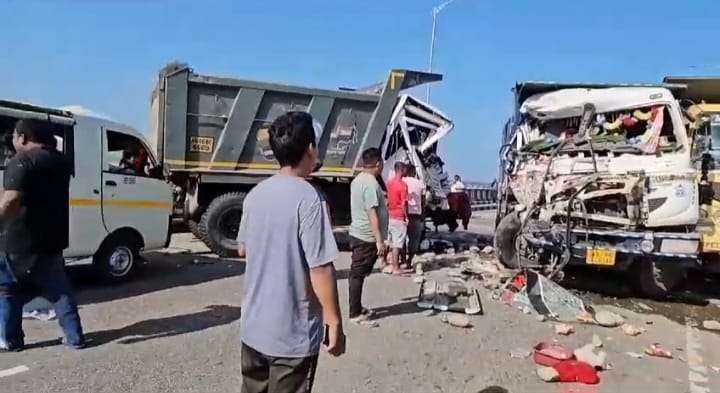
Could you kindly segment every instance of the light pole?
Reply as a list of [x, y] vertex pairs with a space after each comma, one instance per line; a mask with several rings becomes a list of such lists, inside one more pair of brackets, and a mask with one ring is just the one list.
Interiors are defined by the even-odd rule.
[[[430, 48], [429, 59], [428, 72], [432, 74], [433, 68], [433, 64], [435, 44], [437, 24], [437, 16], [441, 11], [455, 0], [447, 0], [432, 8], [432, 13], [433, 21], [432, 28]], [[428, 83], [426, 93], [426, 99], [427, 103], [430, 103], [430, 93], [431, 87]]]

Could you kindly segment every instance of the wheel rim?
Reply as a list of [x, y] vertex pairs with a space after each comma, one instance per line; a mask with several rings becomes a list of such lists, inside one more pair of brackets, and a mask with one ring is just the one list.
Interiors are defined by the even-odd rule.
[[108, 270], [111, 275], [116, 277], [120, 277], [124, 276], [129, 272], [133, 265], [134, 259], [133, 253], [129, 248], [124, 246], [120, 246], [115, 248], [110, 256], [108, 264], [109, 267]]

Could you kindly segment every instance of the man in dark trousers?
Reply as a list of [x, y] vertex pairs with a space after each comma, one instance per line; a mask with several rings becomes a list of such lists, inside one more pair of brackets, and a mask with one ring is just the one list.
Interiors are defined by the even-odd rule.
[[351, 208], [350, 245], [352, 250], [351, 265], [348, 282], [349, 286], [349, 318], [352, 323], [370, 326], [375, 326], [377, 322], [370, 320], [375, 312], [362, 306], [362, 296], [364, 280], [372, 272], [373, 266], [379, 257], [385, 256], [389, 217], [385, 195], [380, 183], [377, 179], [383, 171], [383, 163], [380, 150], [376, 148], [369, 148], [362, 153], [363, 171], [351, 182]]
[[247, 264], [244, 280], [244, 295], [241, 320], [241, 367], [243, 379], [242, 393], [307, 393], [311, 391], [321, 345], [324, 339], [327, 352], [333, 356], [341, 356], [345, 350], [345, 340], [339, 306], [334, 261], [338, 254], [325, 199], [306, 179], [314, 170], [318, 161], [317, 141], [311, 116], [304, 112], [288, 112], [275, 120], [269, 130], [270, 146], [281, 167], [279, 173], [256, 185], [245, 199], [238, 238], [240, 256], [245, 256]]
[[82, 348], [85, 343], [77, 307], [65, 269], [62, 253], [69, 243], [69, 197], [70, 163], [56, 148], [56, 141], [53, 135], [53, 125], [45, 121], [25, 119], [16, 122], [12, 142], [17, 154], [7, 163], [4, 175], [4, 187], [0, 203], [0, 223], [3, 229], [0, 238], [0, 349], [7, 351], [21, 351], [24, 347], [24, 336], [21, 325], [23, 305], [38, 294], [42, 295], [52, 303], [64, 334], [63, 344], [76, 349]]

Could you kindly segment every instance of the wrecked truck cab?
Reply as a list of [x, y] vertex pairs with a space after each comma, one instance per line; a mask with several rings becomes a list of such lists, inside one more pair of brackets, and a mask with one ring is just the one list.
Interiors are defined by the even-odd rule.
[[648, 295], [659, 295], [680, 283], [687, 269], [698, 265], [700, 235], [693, 230], [699, 219], [697, 172], [691, 161], [691, 148], [680, 107], [670, 89], [659, 86], [560, 85], [533, 83], [516, 87], [516, 112], [506, 128], [501, 152], [500, 199], [496, 245], [501, 261], [511, 267], [526, 266], [537, 268], [551, 276], [561, 275], [564, 265], [573, 264], [637, 271], [638, 287]]

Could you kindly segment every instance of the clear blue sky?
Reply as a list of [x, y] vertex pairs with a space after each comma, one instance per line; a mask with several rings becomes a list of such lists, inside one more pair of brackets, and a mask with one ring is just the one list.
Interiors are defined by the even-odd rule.
[[[149, 97], [158, 70], [173, 58], [190, 64], [197, 72], [322, 87], [365, 86], [384, 79], [391, 68], [423, 69], [427, 67], [432, 8], [436, 0], [217, 1], [24, 1], [4, 1], [0, 13], [0, 97], [18, 99], [50, 106], [81, 105], [145, 131], [148, 123]], [[516, 80], [656, 82], [668, 74], [720, 74], [720, 52], [714, 47], [720, 34], [720, 1], [694, 1], [690, 7], [679, 1], [605, 1], [601, 2], [457, 0], [440, 14], [435, 69], [445, 74], [445, 80], [434, 86], [432, 102], [455, 119], [456, 129], [443, 145], [450, 171], [478, 181], [495, 178], [499, 133], [512, 108], [511, 88]]]

